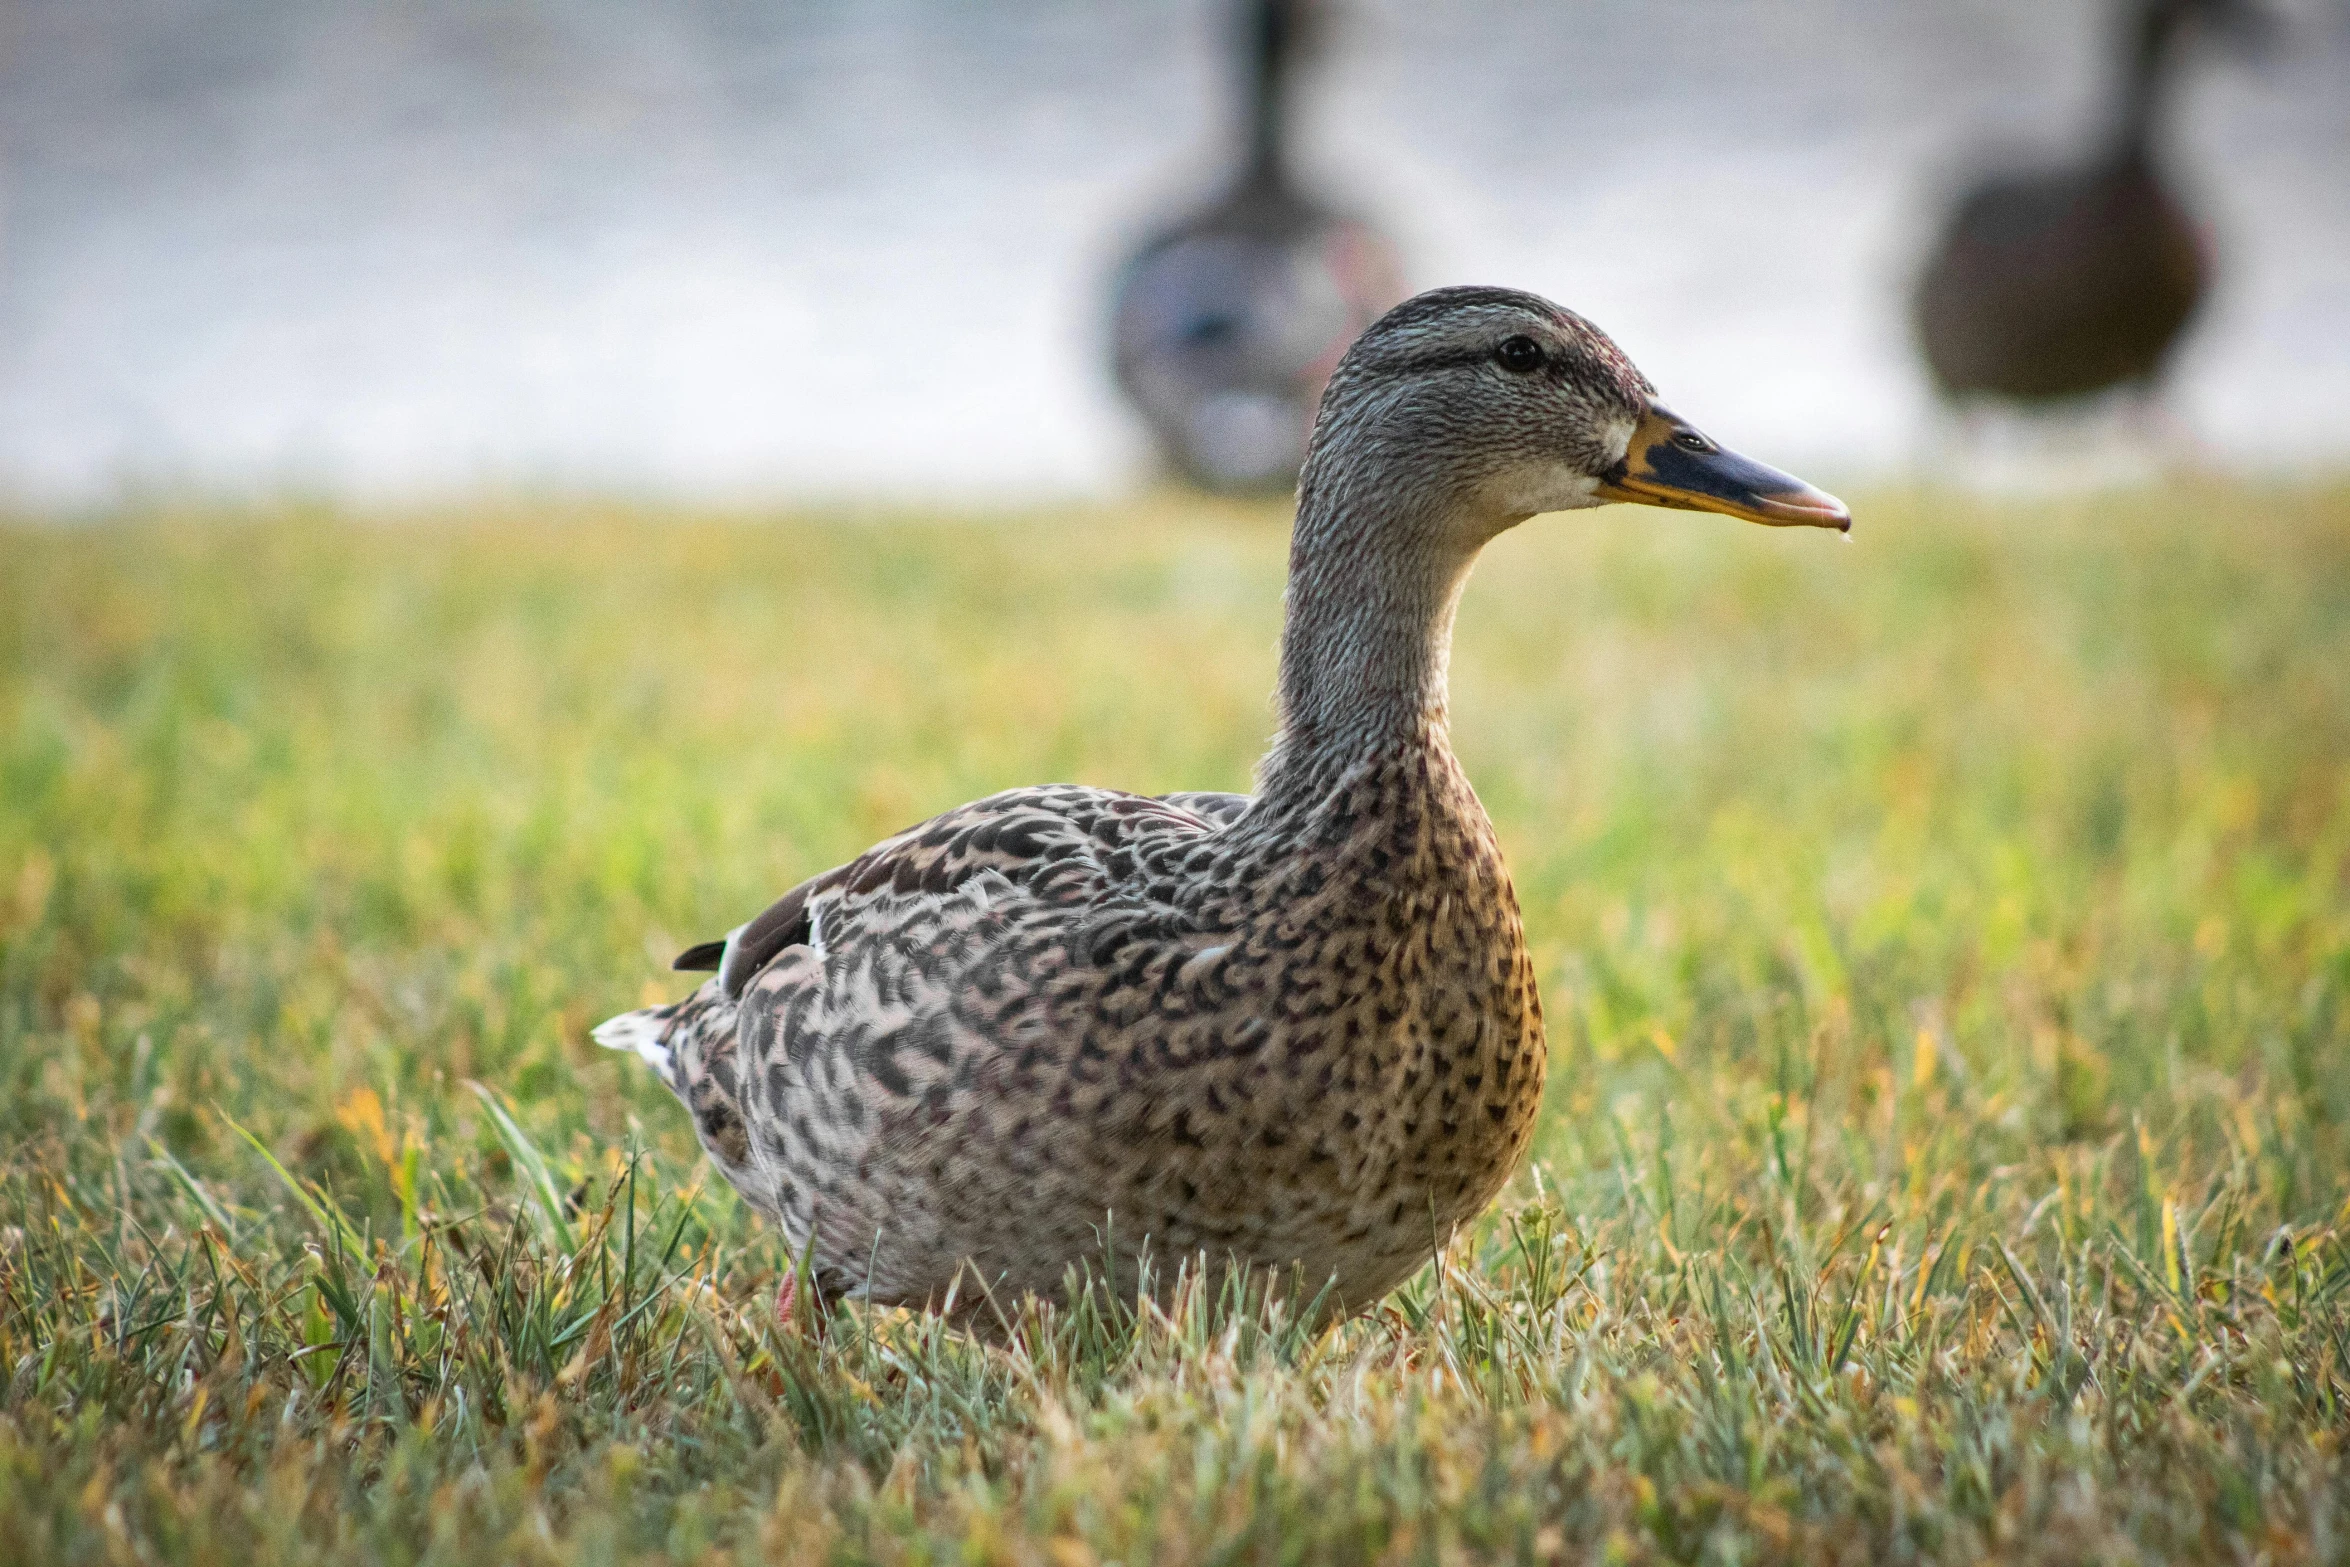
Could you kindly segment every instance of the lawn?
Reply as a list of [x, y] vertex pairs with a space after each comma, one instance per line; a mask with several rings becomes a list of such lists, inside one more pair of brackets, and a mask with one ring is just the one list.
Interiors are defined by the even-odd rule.
[[1853, 541], [1628, 508], [1534, 522], [1494, 547], [1467, 595], [1453, 668], [1456, 742], [1514, 865], [1551, 1020], [1551, 1091], [1534, 1158], [1487, 1219], [1372, 1315], [1318, 1335], [1244, 1300], [1030, 1312], [1007, 1347], [851, 1307], [817, 1340], [771, 1322], [780, 1246], [703, 1168], [684, 1115], [642, 1067], [587, 1041], [600, 1017], [684, 989], [666, 959], [896, 827], [995, 788], [1064, 778], [1143, 790], [1242, 787], [1268, 728], [1285, 514], [1174, 501], [1006, 518], [710, 516], [512, 502], [391, 519], [292, 507], [0, 529], [0, 1562], [734, 1562], [2344, 1561], [2350, 1541], [2350, 490], [2210, 485], [2050, 501], [1863, 494]]

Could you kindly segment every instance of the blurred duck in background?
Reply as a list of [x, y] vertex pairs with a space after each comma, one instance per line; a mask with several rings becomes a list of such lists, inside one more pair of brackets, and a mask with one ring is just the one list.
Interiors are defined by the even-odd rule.
[[1314, 0], [1242, 0], [1237, 30], [1245, 88], [1244, 159], [1222, 195], [1201, 210], [1156, 232], [1122, 268], [1115, 287], [1113, 346], [1116, 383], [1149, 425], [1171, 467], [1202, 488], [1236, 492], [1286, 490], [1295, 484], [1321, 389], [1348, 344], [1402, 294], [1400, 271], [1390, 244], [1368, 225], [1335, 212], [1303, 189], [1291, 164], [1289, 115], [1297, 77], [1325, 29], [1325, 7]]
[[2040, 404], [2127, 387], [2149, 400], [2168, 358], [2209, 291], [2214, 265], [2208, 234], [2163, 177], [2157, 145], [2183, 53], [2199, 35], [2227, 31], [2250, 37], [2261, 24], [2249, 0], [2129, 0], [2118, 36], [2119, 92], [2097, 145], [2086, 160], [2070, 166], [1993, 174], [1960, 199], [1923, 272], [1914, 299], [1914, 325], [1924, 356], [1941, 393], [1956, 403], [1988, 398]]

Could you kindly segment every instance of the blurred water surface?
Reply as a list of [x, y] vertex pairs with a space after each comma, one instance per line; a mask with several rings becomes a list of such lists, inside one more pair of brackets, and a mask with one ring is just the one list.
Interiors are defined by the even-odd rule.
[[[1141, 438], [1110, 392], [1101, 345], [1105, 273], [1148, 220], [1213, 179], [1229, 100], [1224, 6], [1197, 0], [1106, 7], [1069, 0], [847, 4], [221, 0], [16, 0], [0, 13], [0, 490], [41, 502], [88, 502], [140, 485], [241, 489], [293, 484], [385, 496], [505, 482], [676, 493], [1016, 497], [1115, 490], [1149, 473]], [[1304, 109], [1303, 163], [1402, 240], [1413, 283], [1500, 281], [1545, 291], [1605, 325], [1686, 412], [1737, 444], [1835, 476], [1911, 463], [1932, 413], [1902, 322], [1903, 291], [1939, 192], [1998, 148], [2063, 150], [2092, 129], [2110, 18], [2105, 5], [1983, 0], [1918, 7], [1849, 0], [1606, 0], [1570, 5], [1381, 2], [1348, 8]], [[2220, 293], [2179, 366], [2174, 405], [2214, 454], [2258, 468], [2350, 457], [2350, 4], [2303, 0], [2267, 59], [2202, 58], [2189, 72], [2173, 163], [2210, 212], [2224, 259]]]

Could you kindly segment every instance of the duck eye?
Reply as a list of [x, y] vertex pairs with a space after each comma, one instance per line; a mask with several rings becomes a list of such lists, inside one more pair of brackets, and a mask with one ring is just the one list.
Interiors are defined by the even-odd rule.
[[1541, 367], [1545, 361], [1544, 350], [1532, 337], [1517, 335], [1504, 340], [1495, 352], [1498, 362], [1506, 369], [1515, 373], [1528, 373]]
[[1685, 428], [1675, 432], [1671, 438], [1673, 443], [1685, 450], [1698, 453], [1703, 453], [1713, 450], [1713, 442], [1695, 430]]

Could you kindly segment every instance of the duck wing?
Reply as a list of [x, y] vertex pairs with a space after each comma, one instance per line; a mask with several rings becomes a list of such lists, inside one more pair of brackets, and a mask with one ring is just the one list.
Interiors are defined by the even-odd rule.
[[673, 960], [674, 971], [716, 971], [726, 999], [738, 1001], [749, 982], [787, 949], [810, 942], [811, 908], [836, 893], [854, 897], [886, 889], [896, 894], [954, 893], [969, 878], [992, 869], [1017, 882], [1054, 861], [1117, 845], [1136, 829], [1220, 828], [1237, 820], [1252, 804], [1249, 796], [1194, 790], [1150, 798], [1075, 786], [1048, 786], [1008, 791], [961, 807], [894, 835], [853, 860], [794, 886], [756, 917], [722, 939], [696, 944]]
[[1205, 791], [1185, 791], [1156, 797], [1160, 802], [1194, 814], [1216, 827], [1228, 826], [1237, 821], [1253, 804], [1252, 798], [1244, 795]]
[[960, 1230], [928, 1203], [944, 1172], [916, 1179], [897, 1166], [948, 1123], [984, 1133], [999, 1111], [991, 1083], [1009, 1070], [1046, 1004], [1039, 990], [1076, 960], [1076, 947], [1182, 919], [1150, 890], [1166, 882], [1151, 871], [1246, 812], [1246, 797], [1205, 793], [1156, 798], [1067, 785], [993, 795], [895, 835], [853, 860], [801, 883], [727, 938], [684, 953], [680, 967], [715, 968], [717, 977], [684, 1001], [618, 1017], [595, 1031], [599, 1042], [643, 1054], [693, 1113], [702, 1144], [745, 1198], [777, 1221], [794, 1253], [809, 1256], [820, 1292], [919, 1301], [954, 1277]]

